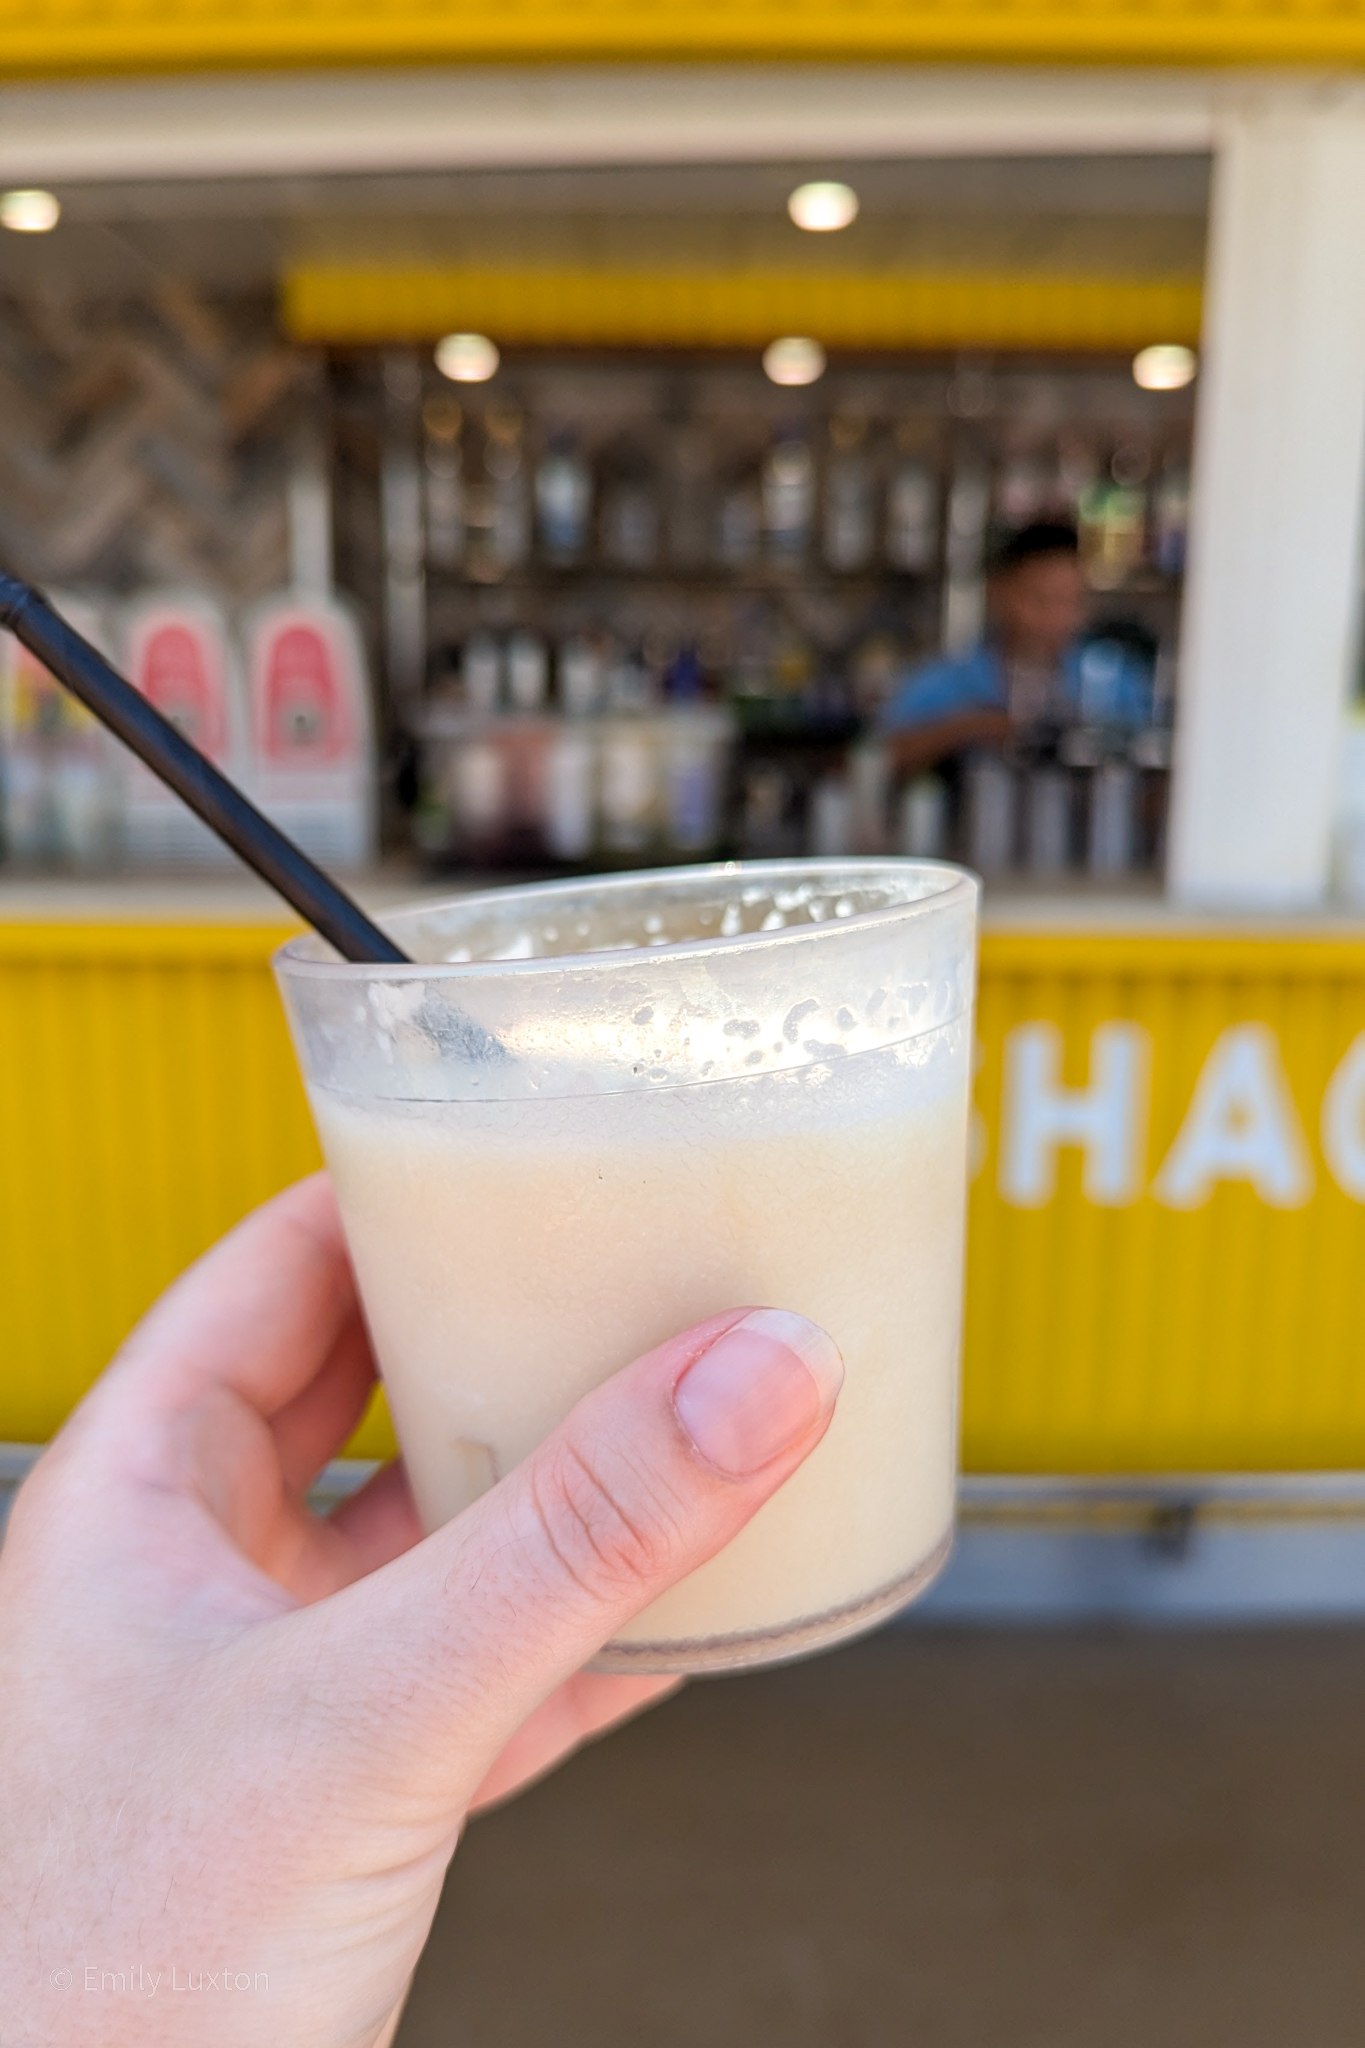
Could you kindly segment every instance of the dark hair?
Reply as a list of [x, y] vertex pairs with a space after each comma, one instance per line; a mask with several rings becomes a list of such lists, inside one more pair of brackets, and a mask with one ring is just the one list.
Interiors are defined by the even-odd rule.
[[1080, 550], [1077, 529], [1067, 522], [1040, 520], [1006, 533], [993, 552], [990, 565], [995, 573], [1007, 573], [1029, 561], [1046, 556], [1063, 554], [1075, 557]]

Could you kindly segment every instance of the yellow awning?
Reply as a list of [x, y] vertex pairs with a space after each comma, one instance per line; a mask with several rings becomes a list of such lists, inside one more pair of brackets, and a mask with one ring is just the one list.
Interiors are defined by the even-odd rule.
[[997, 347], [1001, 348], [1128, 349], [1154, 341], [1197, 341], [1202, 290], [1199, 279], [1066, 275], [758, 270], [714, 271], [348, 265], [321, 263], [297, 267], [284, 279], [283, 318], [287, 333], [299, 342], [339, 345], [430, 341], [453, 329], [486, 332], [502, 345], [760, 347], [780, 334], [812, 335], [834, 349]]
[[523, 0], [511, 7], [489, 7], [480, 0], [333, 0], [324, 9], [313, 0], [99, 0], [0, 0], [0, 75], [60, 71], [505, 59], [753, 58], [969, 58], [979, 60], [1356, 64], [1365, 59], [1365, 0], [839, 0], [579, 0]]

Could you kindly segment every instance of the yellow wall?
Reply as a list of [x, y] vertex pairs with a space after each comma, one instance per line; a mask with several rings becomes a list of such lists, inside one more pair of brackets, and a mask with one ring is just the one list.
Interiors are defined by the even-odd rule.
[[[1365, 1465], [1365, 945], [1351, 940], [990, 933], [983, 944], [977, 1169], [971, 1201], [964, 1444], [969, 1469], [1024, 1471], [1329, 1467]], [[12, 924], [0, 930], [0, 1438], [45, 1438], [157, 1290], [248, 1207], [318, 1159], [266, 960], [282, 928]], [[371, 1424], [365, 1447], [384, 1448], [383, 1424]]]
[[306, 64], [472, 58], [956, 57], [1063, 61], [1357, 63], [1365, 59], [1365, 9], [1359, 0], [1024, 0], [706, 0], [524, 0], [496, 8], [477, 0], [334, 0], [325, 9], [308, 0], [67, 0], [0, 0], [0, 71], [147, 69], [158, 66]]
[[259, 928], [15, 924], [0, 932], [0, 1439], [44, 1440], [161, 1287], [250, 1207], [317, 1164], [319, 1156], [266, 961], [285, 933]]

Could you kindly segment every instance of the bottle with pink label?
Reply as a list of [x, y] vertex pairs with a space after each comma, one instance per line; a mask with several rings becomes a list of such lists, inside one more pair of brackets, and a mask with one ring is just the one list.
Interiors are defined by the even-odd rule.
[[[248, 758], [245, 714], [239, 670], [223, 610], [211, 598], [195, 593], [151, 594], [128, 607], [122, 622], [122, 653], [127, 678], [201, 751], [239, 785], [247, 779]], [[234, 856], [183, 803], [131, 755], [124, 756], [126, 847], [133, 864], [200, 868], [234, 866]]]
[[315, 859], [331, 867], [358, 867], [373, 858], [376, 834], [375, 756], [370, 694], [361, 638], [350, 613], [329, 597], [287, 593], [266, 600], [249, 615], [244, 625], [252, 790], [262, 809]]

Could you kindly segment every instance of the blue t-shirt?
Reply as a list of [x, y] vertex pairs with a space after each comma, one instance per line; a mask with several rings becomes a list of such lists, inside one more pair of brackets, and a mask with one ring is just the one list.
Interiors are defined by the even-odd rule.
[[[979, 710], [1006, 710], [1007, 698], [1004, 670], [997, 651], [985, 641], [963, 654], [936, 657], [905, 678], [883, 709], [880, 728], [887, 732], [903, 731]], [[1147, 663], [1127, 644], [1098, 635], [1072, 644], [1062, 661], [1061, 682], [1065, 703], [1076, 718], [1092, 724], [1114, 724], [1139, 727], [1150, 723], [1152, 712], [1152, 681]]]

